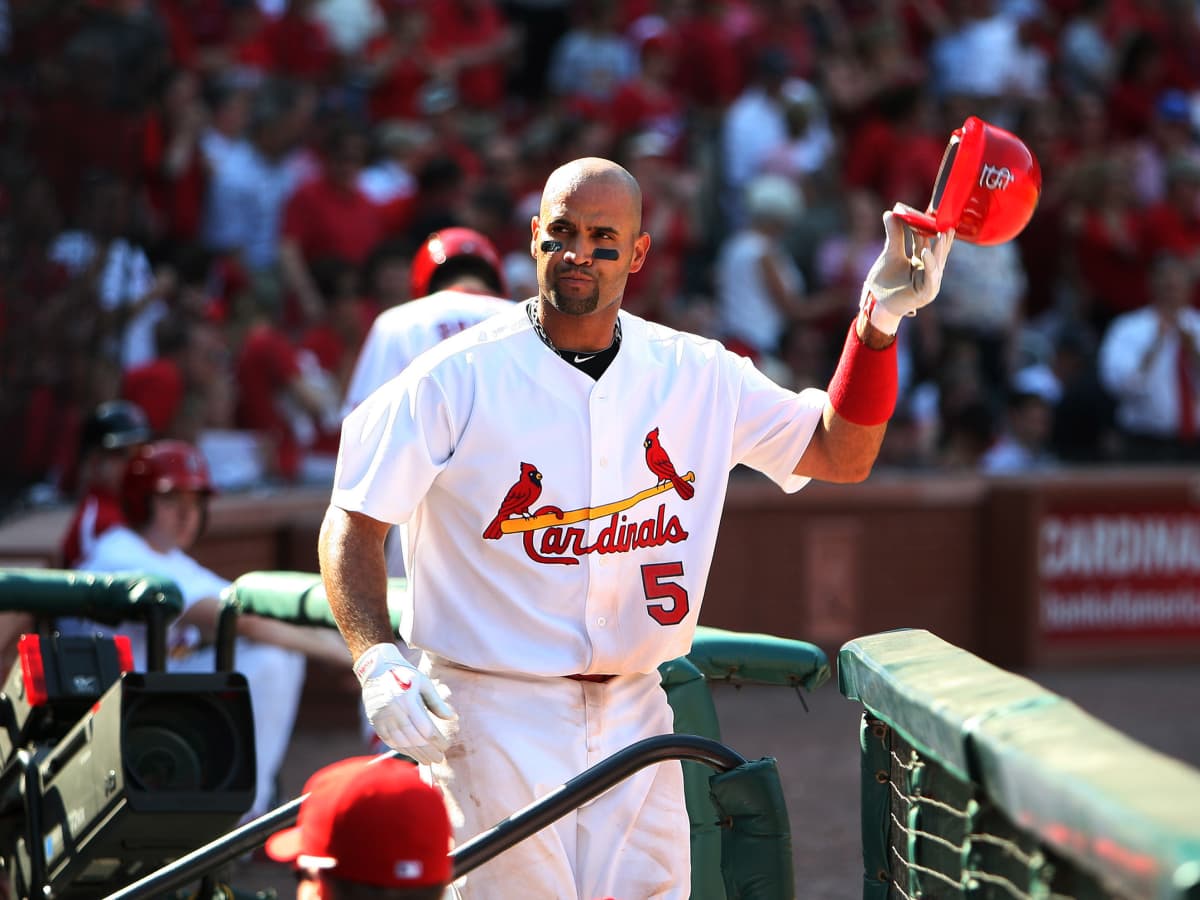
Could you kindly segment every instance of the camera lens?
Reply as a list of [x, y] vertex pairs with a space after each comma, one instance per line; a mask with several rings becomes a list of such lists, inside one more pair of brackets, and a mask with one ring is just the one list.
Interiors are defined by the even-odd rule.
[[[124, 760], [127, 778], [131, 785], [148, 792], [166, 790], [222, 791], [230, 789], [246, 767], [241, 758], [242, 739], [228, 710], [212, 695], [161, 695], [145, 694], [131, 702], [124, 726]], [[247, 771], [244, 777], [253, 778], [252, 772]]]
[[127, 728], [124, 760], [129, 781], [139, 788], [149, 791], [182, 790], [199, 790], [203, 788], [203, 766], [200, 758], [180, 735], [164, 727], [152, 725], [144, 725]]

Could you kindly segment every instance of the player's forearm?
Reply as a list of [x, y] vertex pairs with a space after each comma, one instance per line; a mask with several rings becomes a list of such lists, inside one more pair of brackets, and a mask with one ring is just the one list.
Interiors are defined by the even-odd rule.
[[861, 312], [851, 327], [836, 371], [829, 387], [829, 399], [823, 412], [822, 420], [793, 472], [798, 475], [839, 483], [860, 482], [868, 476], [878, 455], [897, 396], [898, 376], [894, 335], [881, 330], [871, 323], [866, 312]]
[[318, 546], [320, 568], [330, 608], [354, 660], [373, 644], [396, 641], [387, 610], [387, 577], [384, 544], [388, 525], [360, 514], [351, 513], [330, 505], [322, 524]]

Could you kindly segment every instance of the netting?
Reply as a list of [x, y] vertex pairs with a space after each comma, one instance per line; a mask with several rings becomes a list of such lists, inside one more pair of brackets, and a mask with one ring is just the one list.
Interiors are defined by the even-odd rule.
[[[937, 898], [996, 898], [1000, 900], [1136, 900], [1107, 888], [1081, 866], [1053, 852], [995, 807], [977, 784], [961, 778], [932, 758], [921, 754], [902, 734], [868, 713], [864, 716], [863, 739], [864, 760], [863, 783], [864, 817], [871, 808], [882, 815], [884, 825], [869, 838], [870, 829], [864, 827], [864, 860], [868, 861], [867, 880], [875, 879], [880, 890], [864, 892], [893, 900], [931, 900]], [[871, 872], [871, 857], [878, 867]]]

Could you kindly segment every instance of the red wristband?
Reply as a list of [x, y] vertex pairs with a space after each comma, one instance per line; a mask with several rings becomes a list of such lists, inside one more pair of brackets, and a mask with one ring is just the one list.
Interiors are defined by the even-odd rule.
[[895, 340], [883, 350], [876, 350], [866, 346], [857, 336], [856, 321], [851, 324], [839, 362], [828, 389], [831, 404], [839, 416], [856, 425], [871, 426], [887, 423], [894, 411], [898, 392], [898, 366]]

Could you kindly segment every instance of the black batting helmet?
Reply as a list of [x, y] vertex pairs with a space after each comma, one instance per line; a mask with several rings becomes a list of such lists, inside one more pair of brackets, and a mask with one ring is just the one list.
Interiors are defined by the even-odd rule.
[[84, 422], [81, 431], [80, 453], [82, 457], [95, 449], [111, 450], [133, 446], [147, 442], [152, 438], [152, 432], [146, 416], [140, 407], [126, 400], [111, 400], [103, 403], [96, 407]]

